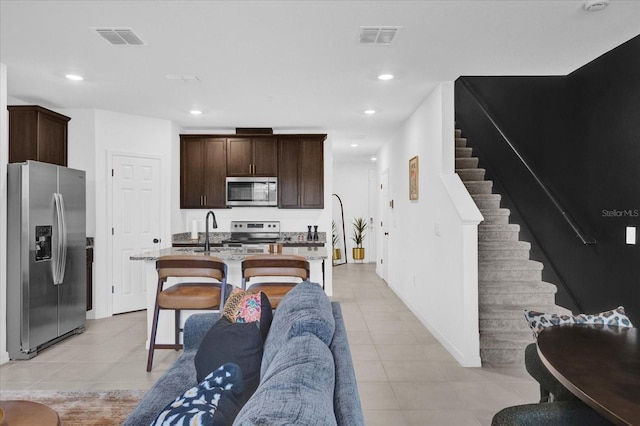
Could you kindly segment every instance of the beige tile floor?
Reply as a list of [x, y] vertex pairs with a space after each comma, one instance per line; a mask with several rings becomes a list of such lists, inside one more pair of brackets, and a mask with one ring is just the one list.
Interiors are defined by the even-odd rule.
[[[341, 302], [353, 357], [359, 389], [367, 425], [456, 425], [489, 425], [494, 413], [507, 406], [535, 402], [538, 396], [538, 387], [522, 367], [503, 367], [463, 368], [454, 360], [377, 275], [372, 264], [350, 264], [334, 267], [334, 299]], [[85, 333], [71, 337], [43, 351], [32, 360], [12, 362], [0, 366], [0, 389], [148, 389], [180, 353], [168, 350], [156, 351], [153, 371], [149, 374], [145, 370], [147, 352], [144, 348], [146, 312], [135, 312], [104, 319], [88, 321]]]

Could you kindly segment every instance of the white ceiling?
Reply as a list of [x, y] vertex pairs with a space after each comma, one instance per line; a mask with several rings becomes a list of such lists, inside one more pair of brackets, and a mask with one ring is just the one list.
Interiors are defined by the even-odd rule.
[[[583, 1], [228, 1], [0, 1], [0, 61], [8, 67], [8, 96], [52, 108], [96, 108], [172, 120], [186, 131], [232, 131], [236, 127], [273, 127], [276, 132], [306, 131], [331, 133], [335, 161], [367, 160], [388, 140], [438, 82], [455, 80], [459, 75], [555, 75], [568, 73], [640, 33], [640, 1], [613, 0], [606, 10], [592, 14], [583, 10]], [[131, 27], [148, 45], [144, 46], [112, 46], [97, 35], [91, 27]], [[394, 42], [388, 46], [361, 45], [357, 43], [360, 26], [402, 26]], [[166, 79], [167, 75], [198, 76], [199, 84]], [[83, 74], [84, 82], [66, 81], [64, 74], [71, 72]], [[386, 82], [377, 81], [377, 74], [390, 71], [397, 78]], [[370, 107], [379, 111], [375, 116], [366, 116], [361, 112]], [[196, 118], [187, 111], [200, 108], [204, 113]]]

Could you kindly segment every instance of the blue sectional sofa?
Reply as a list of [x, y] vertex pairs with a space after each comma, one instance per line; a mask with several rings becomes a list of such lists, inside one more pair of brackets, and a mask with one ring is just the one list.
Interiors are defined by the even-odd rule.
[[[264, 344], [260, 375], [260, 384], [255, 392], [239, 412], [233, 424], [242, 426], [295, 424], [300, 425], [326, 425], [353, 426], [364, 425], [364, 421], [348, 340], [339, 302], [331, 302], [319, 285], [307, 281], [299, 284], [284, 297], [274, 312], [273, 320]], [[125, 425], [149, 425], [168, 403], [197, 384], [194, 358], [201, 341], [211, 326], [219, 317], [219, 313], [194, 314], [186, 321], [184, 333], [184, 352], [157, 381], [126, 420]]]

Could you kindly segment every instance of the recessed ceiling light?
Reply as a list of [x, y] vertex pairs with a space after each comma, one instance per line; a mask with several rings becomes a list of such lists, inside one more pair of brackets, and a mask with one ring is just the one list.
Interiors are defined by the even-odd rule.
[[357, 143], [352, 143], [350, 146], [353, 148], [355, 148], [359, 146]]
[[191, 113], [189, 114], [196, 115], [201, 115], [202, 113], [202, 111], [198, 110], [193, 110], [189, 111]]
[[66, 78], [73, 81], [81, 81], [85, 79], [81, 76], [76, 74], [66, 74], [65, 77]]
[[392, 80], [395, 77], [391, 74], [380, 74], [379, 76], [378, 74], [378, 79], [384, 81]]
[[372, 115], [376, 113], [376, 110], [372, 109], [368, 109], [363, 111], [365, 113], [363, 114]]
[[377, 161], [377, 159], [374, 155], [374, 157], [371, 157], [371, 161]]

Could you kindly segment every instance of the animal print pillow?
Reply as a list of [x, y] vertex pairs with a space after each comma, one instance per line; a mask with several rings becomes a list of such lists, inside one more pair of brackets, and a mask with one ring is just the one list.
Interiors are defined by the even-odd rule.
[[244, 383], [240, 369], [235, 363], [227, 363], [212, 372], [198, 385], [188, 390], [169, 404], [163, 410], [153, 422], [151, 426], [169, 426], [188, 425], [193, 426], [216, 425], [231, 425], [242, 407], [241, 403], [238, 397], [244, 391]]
[[531, 310], [525, 310], [525, 317], [529, 324], [529, 325], [533, 332], [534, 337], [537, 338], [538, 334], [547, 327], [560, 325], [563, 324], [571, 324], [575, 323], [574, 317], [572, 315], [560, 314], [562, 315], [554, 314], [548, 314]]
[[535, 311], [525, 310], [525, 316], [536, 339], [538, 335], [544, 328], [564, 324], [596, 324], [609, 325], [623, 327], [633, 327], [630, 320], [625, 313], [624, 307], [621, 306], [615, 309], [595, 314], [589, 314], [567, 315], [547, 314]]
[[624, 307], [620, 306], [618, 308], [600, 313], [595, 315], [581, 314], [574, 316], [575, 323], [580, 324], [599, 324], [626, 327], [633, 327], [629, 319], [625, 313]]

